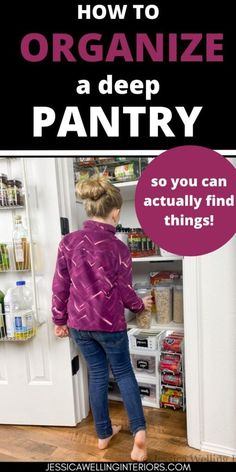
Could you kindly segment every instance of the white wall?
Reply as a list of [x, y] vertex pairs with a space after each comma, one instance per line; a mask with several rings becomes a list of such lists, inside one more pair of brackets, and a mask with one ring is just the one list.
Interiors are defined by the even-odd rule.
[[201, 368], [202, 372], [200, 385], [202, 400], [202, 447], [213, 452], [215, 447], [223, 452], [236, 454], [236, 402], [235, 398], [236, 384], [236, 236], [220, 250], [213, 253], [199, 258], [199, 264], [200, 324]]

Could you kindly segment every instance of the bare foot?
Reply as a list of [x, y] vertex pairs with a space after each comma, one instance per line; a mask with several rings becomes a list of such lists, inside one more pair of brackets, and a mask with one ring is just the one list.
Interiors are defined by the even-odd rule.
[[139, 431], [135, 436], [134, 445], [131, 455], [131, 459], [134, 461], [138, 462], [142, 462], [146, 461], [147, 457], [146, 437], [146, 431], [142, 430], [143, 431]]
[[118, 434], [121, 429], [121, 426], [112, 426], [113, 433], [112, 436], [109, 437], [104, 439], [99, 439], [98, 442], [98, 448], [101, 450], [103, 450], [107, 448], [110, 441], [116, 434]]

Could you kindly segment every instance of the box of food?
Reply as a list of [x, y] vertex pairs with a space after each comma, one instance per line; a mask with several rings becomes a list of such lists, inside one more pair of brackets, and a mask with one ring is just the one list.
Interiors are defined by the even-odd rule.
[[164, 354], [162, 354], [160, 358], [159, 369], [162, 374], [168, 374], [175, 375], [175, 376], [180, 374], [182, 370], [182, 361], [180, 356], [178, 355]]
[[150, 272], [150, 284], [153, 286], [155, 286], [163, 282], [168, 283], [173, 283], [174, 280], [176, 280], [180, 279], [181, 275], [181, 273], [180, 272], [164, 271], [159, 271], [157, 272]]
[[182, 391], [172, 389], [163, 387], [161, 392], [160, 401], [160, 407], [162, 408], [166, 407], [170, 407], [174, 409], [174, 410], [181, 409], [184, 407], [184, 396]]
[[184, 337], [183, 333], [179, 332], [172, 332], [166, 336], [161, 342], [161, 350], [164, 351], [176, 353], [183, 353], [184, 345]]

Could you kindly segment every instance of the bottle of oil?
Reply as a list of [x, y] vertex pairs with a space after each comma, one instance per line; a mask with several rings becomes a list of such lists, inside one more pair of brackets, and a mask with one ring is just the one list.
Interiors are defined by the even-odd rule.
[[22, 219], [20, 215], [15, 216], [15, 227], [13, 233], [13, 245], [14, 255], [16, 270], [25, 270], [30, 269], [30, 257], [28, 237], [27, 231], [24, 227], [22, 223]]

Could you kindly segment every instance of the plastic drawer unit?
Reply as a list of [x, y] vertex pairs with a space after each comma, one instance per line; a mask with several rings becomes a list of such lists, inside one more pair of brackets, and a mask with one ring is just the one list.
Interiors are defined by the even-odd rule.
[[147, 382], [144, 377], [144, 379], [140, 380], [138, 380], [138, 384], [141, 398], [142, 399], [142, 403], [144, 406], [148, 406], [152, 407], [159, 408], [159, 399], [160, 395], [159, 388], [159, 382], [157, 381], [153, 381]]
[[164, 337], [165, 333], [165, 331], [159, 330], [144, 330], [133, 328], [128, 333], [130, 349], [133, 350], [151, 350], [156, 351], [160, 349], [160, 345], [161, 341]]
[[122, 401], [122, 399], [118, 385], [114, 379], [109, 379], [108, 390], [108, 396], [110, 400]]
[[139, 352], [141, 353], [131, 353], [131, 360], [133, 367], [135, 375], [140, 374], [143, 376], [151, 376], [157, 378], [158, 376], [158, 363], [159, 355], [150, 353], [150, 350], [149, 353], [145, 352], [146, 353]]

